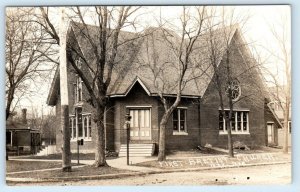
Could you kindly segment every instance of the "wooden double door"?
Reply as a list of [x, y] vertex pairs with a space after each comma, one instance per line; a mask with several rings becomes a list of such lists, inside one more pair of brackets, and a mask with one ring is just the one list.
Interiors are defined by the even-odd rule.
[[151, 109], [149, 108], [140, 108], [136, 109], [129, 109], [131, 118], [130, 125], [130, 140], [151, 140]]

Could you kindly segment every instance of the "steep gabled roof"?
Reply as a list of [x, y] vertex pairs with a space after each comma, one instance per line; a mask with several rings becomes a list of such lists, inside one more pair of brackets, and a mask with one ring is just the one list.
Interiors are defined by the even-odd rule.
[[268, 109], [271, 113], [276, 121], [276, 123], [277, 123], [279, 127], [283, 127], [281, 122], [277, 114], [276, 113], [268, 103], [267, 105]]
[[[122, 31], [120, 33], [119, 42], [121, 45], [118, 49], [116, 60], [111, 78], [111, 82], [108, 88], [108, 96], [112, 97], [121, 96], [126, 96], [130, 89], [137, 81], [147, 88], [146, 92], [148, 91], [150, 96], [155, 96], [161, 93], [170, 96], [175, 96], [177, 92], [177, 77], [178, 69], [176, 57], [165, 39], [166, 35], [168, 39], [173, 42], [180, 42], [180, 37], [175, 33], [169, 30], [162, 28], [156, 28], [152, 27], [145, 30], [144, 34], [140, 34]], [[186, 77], [184, 80], [184, 85], [182, 92], [182, 97], [201, 97], [205, 92], [214, 74], [213, 68], [209, 64], [208, 59], [210, 48], [208, 45], [208, 39], [213, 38], [219, 42], [215, 48], [221, 52], [225, 51], [225, 44], [221, 37], [221, 32], [232, 30], [232, 28], [225, 28], [204, 34], [197, 39], [191, 60], [193, 64], [186, 72]], [[80, 23], [72, 22], [68, 31], [69, 36], [73, 34], [83, 55], [92, 66], [95, 66], [95, 59], [91, 47], [86, 37], [86, 31]], [[59, 73], [57, 69], [48, 98], [47, 103], [50, 105], [55, 105], [57, 96], [57, 90], [59, 90]], [[97, 34], [98, 27], [89, 25], [88, 30], [95, 40], [95, 44], [99, 45]], [[218, 62], [221, 62], [223, 53], [219, 54]], [[237, 28], [235, 27], [229, 39], [231, 39]], [[127, 41], [130, 39], [136, 39], [133, 41]], [[112, 44], [108, 41], [108, 47]]]
[[59, 86], [59, 79], [60, 81], [59, 72], [59, 66], [58, 66], [55, 72], [55, 74], [53, 80], [52, 80], [50, 89], [47, 99], [47, 104], [51, 106], [54, 106], [56, 104], [56, 100], [58, 96]]

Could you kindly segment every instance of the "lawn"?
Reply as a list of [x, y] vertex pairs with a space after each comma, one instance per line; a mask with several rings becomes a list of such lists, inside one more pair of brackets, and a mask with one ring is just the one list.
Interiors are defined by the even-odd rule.
[[[37, 156], [15, 157], [14, 158], [31, 159], [42, 159], [57, 160], [61, 160], [62, 158], [62, 154], [60, 153], [56, 153], [58, 154], [53, 154], [42, 156]], [[79, 159], [82, 160], [94, 160], [95, 158], [95, 154], [93, 153], [80, 153], [79, 155]], [[77, 160], [78, 156], [77, 153], [71, 153], [71, 159], [73, 160]], [[112, 156], [107, 156], [106, 159], [109, 159], [116, 158], [116, 155]]]
[[63, 172], [60, 169], [47, 171], [40, 172], [22, 173], [15, 174], [9, 175], [9, 177], [20, 178], [28, 178], [45, 179], [58, 178], [71, 177], [86, 176], [105, 175], [110, 174], [129, 173], [133, 171], [121, 170], [116, 168], [110, 167], [102, 167], [98, 168], [94, 167], [91, 165], [85, 165], [87, 166], [77, 168], [73, 167], [71, 172]]
[[219, 151], [216, 150], [211, 148], [201, 147], [201, 150], [197, 149], [188, 150], [182, 151], [175, 150], [166, 152], [167, 156], [172, 156], [170, 157], [176, 156], [174, 157], [179, 156], [183, 157], [198, 156], [215, 155], [225, 155], [226, 153]]
[[27, 171], [43, 169], [55, 168], [59, 168], [63, 166], [62, 165], [61, 162], [45, 161], [26, 161], [8, 160], [10, 161], [6, 161], [6, 172], [8, 173], [12, 172]]
[[243, 166], [251, 164], [271, 163], [274, 162], [290, 162], [292, 157], [288, 154], [284, 155], [281, 153], [267, 153], [269, 154], [261, 153], [255, 154], [247, 154], [237, 155], [233, 158], [229, 158], [228, 156], [220, 155], [216, 156], [182, 157], [171, 157], [165, 161], [159, 162], [156, 160], [148, 161], [135, 164], [137, 166], [151, 167], [169, 170], [175, 169], [198, 168], [209, 168], [218, 167], [222, 168], [224, 167], [239, 166]]

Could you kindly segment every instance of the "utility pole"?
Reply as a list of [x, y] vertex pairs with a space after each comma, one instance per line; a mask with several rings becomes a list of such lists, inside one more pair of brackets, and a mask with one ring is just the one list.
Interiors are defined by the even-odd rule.
[[66, 46], [66, 31], [64, 14], [65, 10], [62, 6], [60, 9], [60, 24], [59, 28], [60, 42], [60, 68], [59, 66], [60, 74], [60, 84], [61, 106], [61, 128], [63, 140], [62, 151], [62, 171], [66, 172], [70, 172], [71, 170], [71, 159], [70, 144], [69, 123], [69, 115], [68, 96], [68, 92], [67, 71]]

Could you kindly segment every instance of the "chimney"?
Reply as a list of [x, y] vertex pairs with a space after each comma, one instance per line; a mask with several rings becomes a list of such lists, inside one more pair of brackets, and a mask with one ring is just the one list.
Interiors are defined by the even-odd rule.
[[27, 120], [26, 115], [27, 109], [25, 108], [23, 109], [22, 110], [22, 122], [23, 124], [27, 124]]

